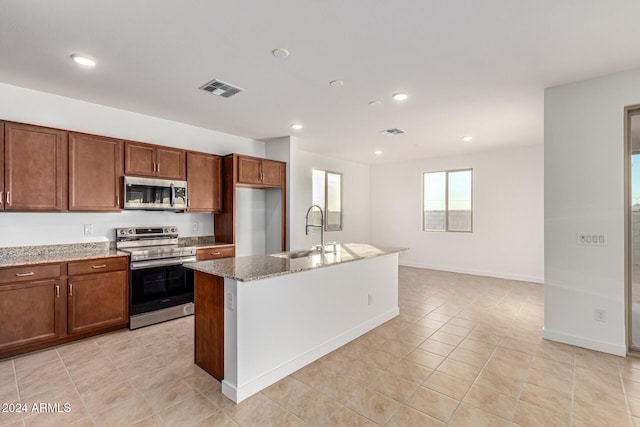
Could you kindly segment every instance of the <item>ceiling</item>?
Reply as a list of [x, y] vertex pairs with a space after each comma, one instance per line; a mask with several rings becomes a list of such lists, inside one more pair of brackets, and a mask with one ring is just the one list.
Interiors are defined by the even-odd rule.
[[[302, 149], [322, 154], [372, 164], [543, 143], [543, 95], [547, 87], [640, 67], [640, 2], [629, 0], [548, 0], [526, 1], [502, 0], [252, 0], [117, 0], [105, 1], [67, 0], [0, 0], [0, 82], [31, 88], [256, 139], [293, 135], [300, 138]], [[242, 87], [245, 91], [229, 99], [215, 96], [197, 89], [214, 78]], [[73, 52], [95, 57], [98, 66], [87, 70], [68, 59]], [[405, 102], [392, 101], [391, 94], [403, 90], [410, 96]], [[398, 127], [407, 133], [397, 136], [384, 135], [378, 131]], [[291, 51], [287, 58], [275, 58], [271, 52], [278, 47]], [[344, 80], [342, 88], [330, 87], [330, 80]], [[295, 132], [289, 126], [300, 122], [304, 128]], [[461, 140], [466, 134], [474, 137], [469, 143]], [[368, 104], [376, 99], [382, 102], [377, 107]]]

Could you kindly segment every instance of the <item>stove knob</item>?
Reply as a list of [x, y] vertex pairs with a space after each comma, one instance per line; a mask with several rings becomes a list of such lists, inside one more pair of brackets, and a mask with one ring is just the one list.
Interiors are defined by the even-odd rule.
[[175, 233], [177, 231], [175, 227], [172, 227], [171, 230], [172, 233]]
[[124, 235], [126, 234], [126, 230], [122, 229], [120, 229], [119, 232], [120, 235]]
[[128, 232], [131, 236], [133, 233], [133, 229], [129, 229]]

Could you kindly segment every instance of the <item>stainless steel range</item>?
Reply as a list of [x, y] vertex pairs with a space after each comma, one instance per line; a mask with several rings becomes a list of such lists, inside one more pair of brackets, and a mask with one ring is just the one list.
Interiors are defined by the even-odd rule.
[[134, 329], [172, 319], [193, 314], [194, 283], [193, 270], [184, 268], [183, 264], [196, 261], [196, 247], [180, 247], [178, 243], [178, 228], [174, 226], [164, 226], [162, 227], [129, 227], [116, 229], [116, 246], [119, 251], [130, 252], [129, 302], [129, 328]]

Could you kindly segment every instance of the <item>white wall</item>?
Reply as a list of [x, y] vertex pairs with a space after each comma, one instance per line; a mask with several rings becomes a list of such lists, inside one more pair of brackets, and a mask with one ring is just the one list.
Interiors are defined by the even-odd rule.
[[307, 248], [320, 243], [320, 234], [315, 232], [305, 236], [305, 221], [306, 213], [312, 202], [312, 169], [319, 169], [342, 173], [343, 189], [342, 205], [343, 211], [343, 227], [342, 231], [325, 232], [325, 241], [370, 243], [370, 166], [323, 156], [298, 149], [293, 140], [291, 166], [289, 171], [290, 193], [290, 216], [289, 220], [290, 238], [289, 244], [291, 249]]
[[[626, 353], [624, 276], [624, 107], [640, 103], [640, 69], [547, 89], [545, 93], [545, 317], [544, 336], [551, 339], [621, 355]], [[608, 246], [577, 246], [575, 237], [578, 232], [607, 233]], [[595, 322], [594, 309], [606, 309], [606, 323]]]
[[[543, 145], [525, 147], [460, 156], [426, 159], [403, 163], [371, 166], [371, 241], [375, 244], [410, 247], [409, 251], [400, 258], [401, 264], [411, 266], [538, 282], [542, 282], [544, 277], [543, 260]], [[428, 171], [473, 168], [473, 233], [421, 232], [422, 199], [422, 174]]]
[[[264, 142], [253, 140], [150, 116], [0, 83], [0, 119], [22, 122], [103, 135], [218, 154], [227, 154], [233, 152], [264, 157]], [[213, 231], [213, 214], [187, 214], [140, 212], [102, 213], [75, 213], [0, 213], [0, 246], [18, 246], [28, 244], [47, 244], [113, 240], [115, 227], [143, 225], [179, 225], [182, 236], [212, 235]], [[94, 224], [94, 236], [83, 236], [83, 224]], [[199, 223], [199, 231], [193, 231], [193, 223]]]

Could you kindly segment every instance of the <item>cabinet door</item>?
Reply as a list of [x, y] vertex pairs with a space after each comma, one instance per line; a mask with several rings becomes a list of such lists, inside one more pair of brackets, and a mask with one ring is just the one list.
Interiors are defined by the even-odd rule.
[[264, 185], [275, 186], [281, 186], [282, 182], [283, 170], [285, 165], [283, 163], [274, 161], [266, 160], [262, 160], [262, 182]]
[[0, 286], [0, 337], [0, 355], [4, 351], [9, 349], [57, 339], [63, 335], [63, 325], [60, 321], [60, 280], [54, 279], [41, 281], [6, 284]]
[[69, 137], [69, 210], [76, 211], [120, 211], [119, 205], [121, 180], [123, 172], [123, 145], [122, 141], [109, 138], [71, 133]]
[[5, 123], [4, 157], [5, 209], [12, 210], [52, 211], [65, 209], [65, 203], [67, 191], [66, 185], [67, 157], [67, 133], [59, 130], [14, 123]]
[[238, 159], [238, 183], [247, 184], [261, 184], [261, 160], [249, 157], [239, 156]]
[[125, 166], [124, 171], [125, 175], [151, 176], [155, 176], [156, 165], [155, 152], [155, 146], [148, 144], [129, 142], [125, 142]]
[[200, 153], [195, 153], [189, 152], [187, 155], [187, 173], [189, 204], [189, 212], [219, 212], [221, 209], [221, 159], [217, 156]]
[[185, 180], [186, 175], [185, 172], [185, 150], [174, 149], [168, 147], [156, 146], [156, 176], [162, 178], [180, 180]]
[[68, 278], [67, 325], [68, 334], [76, 334], [96, 331], [114, 326], [125, 325], [128, 319], [127, 274], [125, 270], [101, 274], [92, 274], [80, 276], [72, 276]]

